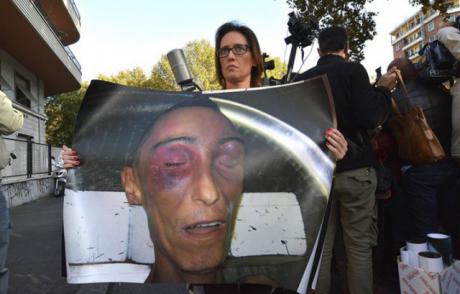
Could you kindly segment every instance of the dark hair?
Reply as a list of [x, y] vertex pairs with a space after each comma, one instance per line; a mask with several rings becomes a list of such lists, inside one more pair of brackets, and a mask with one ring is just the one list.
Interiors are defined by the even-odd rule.
[[454, 23], [454, 27], [460, 30], [460, 15], [458, 15], [455, 19]]
[[333, 53], [338, 52], [342, 50], [346, 50], [347, 46], [347, 32], [345, 28], [337, 26], [334, 26], [324, 29], [320, 32], [318, 37], [319, 49], [324, 53]]
[[215, 36], [215, 63], [217, 79], [221, 86], [225, 88], [225, 80], [223, 76], [222, 71], [220, 60], [217, 54], [217, 50], [220, 49], [221, 40], [227, 33], [235, 31], [241, 33], [246, 39], [248, 43], [251, 55], [254, 60], [256, 65], [252, 68], [251, 72], [251, 76], [250, 87], [256, 87], [261, 86], [261, 77], [263, 70], [263, 60], [259, 44], [256, 36], [254, 32], [249, 28], [236, 22], [227, 22], [220, 26], [217, 30]]
[[416, 79], [417, 75], [417, 72], [415, 67], [413, 63], [407, 58], [403, 57], [404, 58], [397, 58], [395, 59], [388, 65], [387, 70], [392, 69], [390, 68], [395, 67], [400, 70], [401, 74], [402, 77], [404, 81], [408, 81]]

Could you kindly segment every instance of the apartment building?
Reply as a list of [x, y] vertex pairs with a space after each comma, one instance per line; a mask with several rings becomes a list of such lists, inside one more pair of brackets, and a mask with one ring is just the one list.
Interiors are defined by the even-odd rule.
[[394, 29], [391, 33], [391, 37], [393, 49], [393, 54], [394, 58], [407, 57], [414, 63], [418, 62], [421, 58], [418, 53], [424, 45], [434, 40], [436, 33], [444, 21], [445, 17], [447, 18], [447, 21], [454, 21], [455, 17], [460, 14], [459, 0], [447, 0], [448, 6], [447, 15], [443, 16], [437, 12], [430, 9], [424, 14], [421, 10], [408, 18]]
[[47, 97], [80, 88], [82, 74], [80, 65], [72, 52], [67, 46], [78, 41], [80, 37], [80, 16], [77, 8], [73, 0], [0, 0], [0, 85], [3, 91], [13, 102], [13, 107], [24, 113], [25, 121], [22, 129], [9, 136], [5, 140], [8, 150], [16, 155], [16, 159], [6, 168], [2, 172], [3, 181], [2, 189], [12, 206], [24, 203], [23, 194], [30, 198], [35, 198], [48, 193], [52, 186], [52, 180], [49, 174], [49, 166], [51, 149], [46, 143], [45, 127], [47, 119], [44, 109]]

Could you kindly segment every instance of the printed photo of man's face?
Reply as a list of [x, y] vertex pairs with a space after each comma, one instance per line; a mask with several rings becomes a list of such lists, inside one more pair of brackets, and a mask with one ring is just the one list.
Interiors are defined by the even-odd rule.
[[93, 81], [86, 94], [78, 115], [72, 148], [78, 151], [82, 165], [69, 173], [63, 212], [68, 283], [116, 282], [129, 283], [168, 283], [207, 284], [257, 283], [296, 290], [301, 285], [307, 285], [314, 270], [306, 265], [314, 259], [331, 186], [334, 164], [324, 147], [324, 131], [333, 126], [332, 106], [325, 77], [302, 83], [240, 91], [184, 92], [168, 92], [124, 86], [101, 81]]
[[148, 217], [150, 234], [155, 247], [155, 264], [160, 263], [187, 273], [204, 274], [215, 271], [222, 263], [227, 256], [236, 212], [243, 189], [245, 146], [240, 136], [230, 121], [216, 109], [198, 106], [180, 108], [167, 112], [158, 119], [144, 138], [138, 149], [136, 158], [132, 168], [125, 168], [122, 177], [129, 201], [142, 203]]

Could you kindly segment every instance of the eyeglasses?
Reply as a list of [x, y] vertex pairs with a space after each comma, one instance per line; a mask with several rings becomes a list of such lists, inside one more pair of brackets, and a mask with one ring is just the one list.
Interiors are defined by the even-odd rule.
[[217, 52], [217, 56], [221, 58], [226, 57], [230, 54], [230, 51], [232, 51], [234, 55], [242, 55], [246, 53], [248, 51], [249, 47], [247, 44], [236, 44], [232, 47], [223, 47], [218, 49]]

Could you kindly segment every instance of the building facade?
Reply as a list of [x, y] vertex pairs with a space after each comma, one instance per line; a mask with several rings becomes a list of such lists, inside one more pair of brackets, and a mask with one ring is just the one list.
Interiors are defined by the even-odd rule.
[[430, 9], [425, 13], [420, 11], [411, 16], [395, 28], [391, 33], [394, 58], [408, 57], [414, 63], [420, 61], [421, 57], [418, 53], [423, 46], [431, 41], [435, 40], [436, 33], [443, 23], [445, 17], [447, 17], [447, 21], [454, 21], [456, 16], [460, 14], [459, 0], [447, 0], [449, 7], [447, 11], [447, 16], [443, 16], [437, 12]]
[[[77, 8], [73, 0], [0, 0], [0, 85], [2, 90], [12, 101], [14, 107], [24, 113], [24, 125], [22, 129], [9, 136], [5, 136], [7, 149], [17, 157], [11, 164], [2, 171], [2, 189], [9, 201], [11, 207], [41, 196], [52, 190], [53, 182], [49, 173], [49, 166], [51, 149], [46, 144], [46, 138], [45, 129], [47, 120], [44, 109], [47, 97], [74, 90], [79, 89], [81, 82], [81, 67], [72, 52], [67, 46], [78, 41], [80, 37], [80, 16]], [[23, 199], [25, 194], [31, 199]]]

